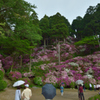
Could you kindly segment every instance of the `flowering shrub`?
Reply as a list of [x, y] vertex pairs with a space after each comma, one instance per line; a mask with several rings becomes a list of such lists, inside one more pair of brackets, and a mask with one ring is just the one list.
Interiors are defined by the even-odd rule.
[[5, 73], [4, 68], [3, 70], [1, 59], [0, 62], [0, 70], [4, 73]]
[[43, 85], [42, 78], [38, 76], [33, 79], [34, 83], [40, 86]]
[[53, 75], [51, 75], [47, 77], [44, 81], [45, 83], [49, 83], [56, 84], [57, 82], [57, 78]]
[[22, 78], [22, 74], [20, 72], [16, 71], [14, 72], [10, 72], [8, 76], [11, 80], [15, 81], [21, 78]]
[[29, 86], [31, 82], [29, 78], [20, 78], [24, 81], [26, 82], [23, 84], [29, 84]]
[[2, 59], [3, 68], [6, 70], [10, 69], [13, 63], [13, 58], [9, 56], [7, 57]]
[[34, 73], [32, 72], [27, 72], [23, 73], [23, 76], [26, 77], [30, 77], [34, 76]]
[[[75, 84], [74, 84], [76, 80], [80, 79], [83, 80], [87, 88], [89, 87], [88, 83], [96, 84], [96, 83], [100, 84], [100, 51], [94, 52], [94, 53], [90, 55], [77, 56], [79, 52], [79, 55], [82, 53], [82, 54], [86, 54], [85, 51], [88, 50], [86, 45], [82, 46], [80, 46], [77, 48], [75, 48], [74, 42], [70, 36], [69, 38], [65, 39], [67, 40], [66, 43], [62, 43], [64, 42], [60, 41], [60, 56], [61, 62], [59, 66], [58, 63], [58, 46], [52, 45], [51, 46], [48, 51], [48, 49], [47, 48], [44, 52], [43, 47], [35, 48], [33, 53], [31, 54], [32, 58], [32, 64], [31, 69], [32, 67], [32, 72], [34, 73], [35, 79], [33, 79], [37, 82], [37, 80], [40, 80], [36, 77], [41, 77], [43, 82], [47, 83], [51, 83], [55, 85], [60, 85], [62, 81], [63, 83], [64, 81], [65, 86], [69, 86], [69, 85], [73, 88]], [[20, 68], [20, 67], [17, 63], [18, 67], [17, 65], [16, 69], [23, 73], [24, 71], [25, 73], [22, 75], [25, 77], [29, 77], [33, 75], [33, 74], [27, 72], [28, 71], [29, 61], [29, 55], [25, 56], [23, 60], [24, 64], [27, 63], [28, 63], [27, 66]], [[8, 69], [7, 70], [11, 67], [13, 61], [12, 57], [9, 56], [4, 59], [2, 56], [2, 61], [4, 69]], [[9, 75], [10, 78], [12, 78], [12, 80], [18, 79], [20, 76], [23, 77], [17, 73], [16, 75], [15, 72], [11, 72]], [[37, 84], [41, 85], [39, 83], [35, 83]], [[16, 66], [12, 67], [15, 68], [15, 67]], [[70, 44], [71, 43], [73, 44]]]

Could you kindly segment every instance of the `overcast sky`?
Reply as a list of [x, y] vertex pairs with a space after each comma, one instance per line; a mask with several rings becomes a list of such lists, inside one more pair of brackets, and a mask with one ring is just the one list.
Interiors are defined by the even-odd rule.
[[58, 11], [62, 16], [66, 17], [70, 23], [71, 24], [74, 18], [75, 20], [77, 16], [79, 16], [83, 17], [85, 14], [88, 7], [89, 9], [89, 6], [96, 6], [99, 2], [100, 4], [100, 0], [24, 0], [32, 4], [36, 4], [34, 5], [38, 7], [35, 9], [35, 10], [38, 15], [39, 20], [44, 17], [45, 14], [50, 17], [51, 16], [55, 15]]

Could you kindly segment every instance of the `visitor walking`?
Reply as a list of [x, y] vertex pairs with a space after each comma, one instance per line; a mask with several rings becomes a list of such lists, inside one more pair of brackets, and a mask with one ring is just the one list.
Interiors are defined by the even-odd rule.
[[79, 88], [79, 92], [80, 100], [85, 100], [83, 92], [83, 87], [80, 83]]
[[94, 91], [96, 91], [96, 85], [94, 83]]
[[61, 95], [62, 96], [63, 96], [64, 90], [63, 84], [65, 83], [61, 83], [60, 89]]
[[16, 91], [15, 94], [15, 100], [21, 100], [21, 93], [20, 86], [18, 86]]
[[32, 92], [30, 88], [29, 90], [29, 85], [27, 84], [26, 83], [25, 88], [22, 92], [22, 96], [24, 100], [30, 100], [30, 99], [32, 95]]
[[92, 85], [93, 84], [89, 83], [89, 89], [92, 90]]
[[83, 82], [83, 88], [85, 92], [85, 84]]
[[79, 100], [80, 100], [80, 96], [79, 89], [79, 85], [77, 85], [78, 92], [78, 96]]

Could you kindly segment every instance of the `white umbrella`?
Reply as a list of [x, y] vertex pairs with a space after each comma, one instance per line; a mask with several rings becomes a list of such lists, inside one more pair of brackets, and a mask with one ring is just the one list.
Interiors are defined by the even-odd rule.
[[80, 85], [78, 84], [83, 84], [84, 81], [82, 80], [78, 80], [77, 79], [76, 84]]
[[16, 81], [13, 85], [13, 87], [19, 86], [25, 83], [23, 80], [18, 80], [20, 81]]

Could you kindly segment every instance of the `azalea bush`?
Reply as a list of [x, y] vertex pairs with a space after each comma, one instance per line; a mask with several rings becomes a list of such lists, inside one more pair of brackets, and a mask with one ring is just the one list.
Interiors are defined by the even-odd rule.
[[42, 65], [40, 66], [34, 66], [32, 69], [33, 74], [34, 72], [34, 76], [42, 76], [46, 73], [48, 72], [46, 68], [44, 69], [46, 70], [42, 70], [42, 68], [46, 65]]
[[20, 72], [16, 71], [12, 72], [9, 72], [8, 77], [10, 79], [13, 81], [17, 81], [18, 79], [22, 78], [22, 74]]
[[[35, 79], [33, 80], [37, 81], [39, 79], [36, 77], [41, 77], [43, 83], [52, 83], [54, 86], [59, 87], [63, 81], [65, 87], [69, 87], [74, 88], [76, 84], [74, 83], [79, 79], [83, 80], [86, 88], [89, 89], [89, 83], [94, 84], [98, 83], [99, 85], [100, 83], [100, 51], [97, 51], [90, 55], [85, 55], [88, 54], [84, 52], [88, 51], [89, 53], [88, 48], [86, 45], [75, 47], [74, 42], [75, 41], [69, 40], [67, 37], [68, 42], [67, 40], [66, 43], [62, 43], [64, 42], [60, 41], [60, 65], [58, 65], [58, 46], [54, 45], [50, 45], [52, 46], [48, 49], [46, 48], [45, 52], [43, 49], [43, 47], [35, 48], [34, 49], [33, 51], [35, 51], [31, 54], [32, 58], [32, 67], [31, 65], [32, 72], [33, 74], [28, 73], [29, 69], [29, 56], [24, 57], [23, 60], [24, 64], [21, 68], [19, 65], [16, 60], [15, 64], [14, 62], [13, 72], [10, 72], [10, 74], [8, 76], [14, 80], [17, 80], [19, 76], [19, 79], [23, 75], [23, 77], [29, 77], [34, 75]], [[2, 61], [4, 69], [7, 69], [6, 72], [8, 71], [12, 64], [12, 57], [9, 56], [5, 58], [2, 57]], [[20, 74], [20, 75], [17, 73], [16, 75], [14, 70], [17, 70]], [[79, 55], [83, 54], [82, 56], [78, 56], [79, 53]], [[34, 83], [36, 84], [35, 81]], [[21, 74], [22, 72], [22, 75]]]
[[32, 72], [24, 72], [23, 75], [23, 77], [33, 77], [34, 75], [34, 73]]
[[30, 85], [31, 84], [31, 80], [28, 78], [21, 78], [24, 82], [25, 80], [25, 84], [29, 84]]
[[33, 79], [33, 80], [35, 84], [39, 86], [43, 85], [42, 78], [38, 76]]

